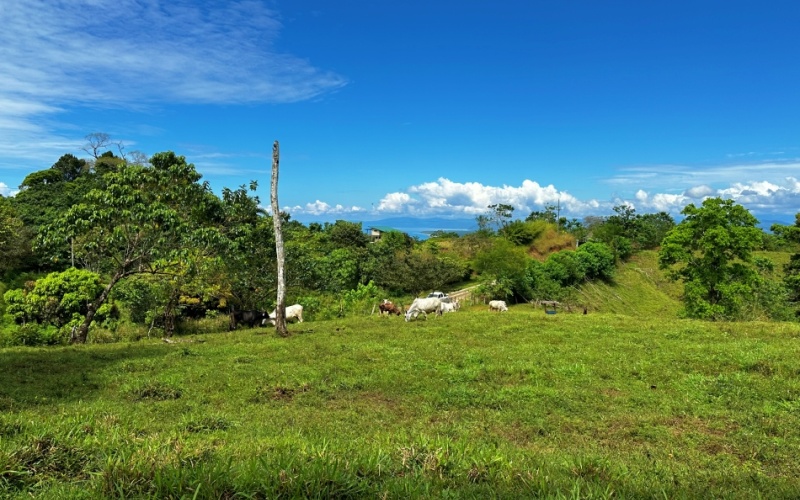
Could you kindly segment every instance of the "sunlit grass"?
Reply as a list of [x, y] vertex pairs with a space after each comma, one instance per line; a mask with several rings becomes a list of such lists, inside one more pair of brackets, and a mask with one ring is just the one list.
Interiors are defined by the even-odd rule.
[[796, 497], [800, 492], [800, 461], [795, 456], [800, 442], [800, 325], [781, 323], [711, 323], [609, 314], [546, 314], [526, 304], [499, 315], [477, 306], [438, 318], [405, 323], [402, 317], [371, 317], [290, 325], [291, 338], [277, 338], [271, 330], [259, 329], [177, 338], [174, 344], [144, 339], [139, 342], [45, 349], [19, 348], [0, 350], [0, 486], [11, 496], [39, 495], [46, 498], [117, 496], [224, 498], [229, 497], [507, 497]]

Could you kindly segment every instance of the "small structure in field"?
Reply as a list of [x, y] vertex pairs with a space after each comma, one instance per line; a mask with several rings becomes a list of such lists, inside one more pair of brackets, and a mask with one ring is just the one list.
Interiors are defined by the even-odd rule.
[[556, 314], [557, 310], [557, 307], [561, 305], [558, 301], [537, 301], [538, 304], [543, 306], [546, 314]]
[[369, 239], [373, 242], [380, 240], [383, 234], [390, 232], [397, 231], [396, 229], [386, 226], [371, 226], [369, 229]]

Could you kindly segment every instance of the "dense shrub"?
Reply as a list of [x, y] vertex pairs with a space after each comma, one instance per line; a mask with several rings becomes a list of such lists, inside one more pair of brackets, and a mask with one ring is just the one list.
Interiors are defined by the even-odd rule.
[[585, 273], [585, 278], [589, 280], [600, 280], [607, 281], [611, 279], [613, 275], [615, 267], [614, 255], [612, 251], [607, 245], [597, 242], [589, 242], [580, 246], [575, 253], [576, 256], [581, 263]]
[[[103, 288], [99, 274], [86, 270], [71, 268], [63, 272], [50, 273], [45, 277], [28, 284], [22, 289], [10, 290], [3, 295], [7, 306], [7, 312], [17, 324], [35, 323], [60, 327], [75, 323], [86, 314], [89, 303], [94, 300]], [[109, 314], [112, 309], [106, 309], [104, 313]], [[102, 312], [99, 320], [103, 319]]]

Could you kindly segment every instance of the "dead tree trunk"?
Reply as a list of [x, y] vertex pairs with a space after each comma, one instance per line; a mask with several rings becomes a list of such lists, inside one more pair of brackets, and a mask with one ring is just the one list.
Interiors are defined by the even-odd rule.
[[288, 337], [289, 333], [287, 328], [285, 314], [285, 275], [284, 264], [285, 260], [283, 239], [278, 199], [279, 144], [276, 139], [273, 146], [273, 155], [271, 185], [271, 203], [275, 234], [277, 265], [277, 298], [275, 323], [277, 334], [283, 337]]

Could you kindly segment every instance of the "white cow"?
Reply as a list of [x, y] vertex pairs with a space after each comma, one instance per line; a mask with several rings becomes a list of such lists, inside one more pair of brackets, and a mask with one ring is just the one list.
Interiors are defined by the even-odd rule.
[[442, 302], [441, 307], [441, 313], [454, 312], [458, 311], [460, 308], [460, 302], [456, 299], [450, 302]]
[[508, 311], [507, 305], [506, 305], [505, 301], [495, 300], [493, 300], [489, 302], [489, 311], [497, 311], [499, 312]]
[[[285, 308], [285, 318], [287, 322], [297, 319], [301, 323], [304, 321], [302, 316], [303, 310], [303, 306], [299, 304], [294, 304]], [[269, 318], [264, 320], [265, 322], [268, 321], [274, 326], [276, 325], [276, 310], [274, 310], [269, 314]]]
[[442, 302], [439, 298], [433, 297], [429, 297], [427, 298], [415, 298], [411, 305], [406, 312], [405, 317], [405, 321], [408, 322], [412, 317], [415, 318], [421, 313], [425, 315], [427, 321], [427, 314], [434, 311], [437, 315], [441, 315]]

